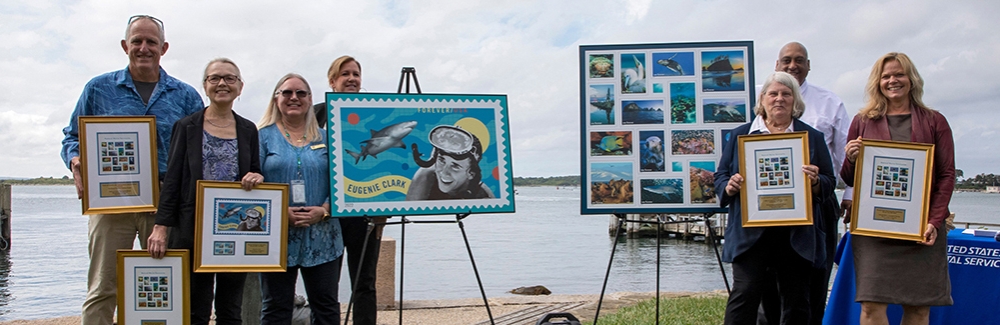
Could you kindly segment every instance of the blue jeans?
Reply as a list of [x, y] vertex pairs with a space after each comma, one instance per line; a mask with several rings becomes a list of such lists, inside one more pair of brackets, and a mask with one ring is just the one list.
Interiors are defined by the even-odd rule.
[[260, 273], [262, 296], [261, 325], [282, 324], [291, 324], [294, 305], [294, 298], [297, 278], [300, 270], [302, 275], [311, 312], [311, 325], [340, 325], [339, 281], [341, 276], [341, 269], [342, 257], [333, 261], [310, 267], [288, 267], [286, 272], [274, 273]]

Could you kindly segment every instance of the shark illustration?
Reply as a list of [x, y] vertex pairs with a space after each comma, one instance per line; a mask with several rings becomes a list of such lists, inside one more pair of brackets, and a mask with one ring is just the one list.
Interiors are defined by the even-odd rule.
[[659, 194], [665, 197], [671, 197], [669, 196], [679, 195], [679, 194], [675, 187], [668, 184], [662, 184], [664, 185], [659, 185], [648, 187], [643, 187], [642, 189], [650, 192]]
[[388, 126], [378, 131], [370, 130], [371, 134], [370, 138], [361, 142], [363, 146], [360, 153], [344, 149], [350, 156], [355, 157], [355, 164], [369, 156], [377, 158], [376, 155], [391, 148], [400, 148], [407, 149], [402, 139], [412, 132], [417, 123], [416, 121], [407, 121]]

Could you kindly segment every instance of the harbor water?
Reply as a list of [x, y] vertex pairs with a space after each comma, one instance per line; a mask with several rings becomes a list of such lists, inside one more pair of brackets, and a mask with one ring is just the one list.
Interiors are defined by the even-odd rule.
[[[466, 218], [463, 223], [487, 296], [491, 298], [510, 295], [506, 292], [519, 286], [544, 285], [555, 294], [596, 294], [600, 292], [614, 241], [608, 234], [609, 215], [580, 215], [580, 190], [576, 188], [521, 187], [516, 198], [517, 213], [476, 215]], [[78, 315], [86, 293], [87, 253], [87, 217], [80, 215], [80, 203], [72, 186], [14, 186], [12, 192], [12, 229], [10, 253], [0, 255], [0, 320], [31, 319]], [[397, 239], [396, 276], [397, 300], [400, 292], [399, 279], [403, 278], [403, 299], [408, 300], [475, 298], [481, 296], [461, 231], [457, 224], [411, 224], [404, 227], [399, 225], [386, 226], [385, 235]], [[712, 247], [703, 243], [666, 239], [661, 247], [661, 291], [697, 291], [724, 290], [725, 286]], [[607, 292], [656, 290], [656, 238], [627, 239], [620, 237], [607, 284]], [[1000, 207], [1000, 195], [980, 193], [955, 193], [950, 209], [957, 214], [956, 222], [1000, 223], [995, 216]], [[350, 294], [345, 269], [341, 285], [341, 300], [346, 302]], [[409, 220], [455, 220], [455, 216], [411, 216]], [[727, 264], [726, 274], [732, 276]], [[400, 273], [401, 263], [405, 273]]]

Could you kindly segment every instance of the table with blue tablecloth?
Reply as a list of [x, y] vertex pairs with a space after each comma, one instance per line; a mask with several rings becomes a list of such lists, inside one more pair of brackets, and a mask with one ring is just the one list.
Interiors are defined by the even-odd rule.
[[[953, 306], [931, 307], [930, 324], [1000, 324], [1000, 243], [991, 237], [978, 237], [963, 233], [961, 228], [948, 232], [948, 249], [949, 273], [952, 287]], [[854, 262], [851, 245], [851, 234], [847, 233], [842, 239], [837, 251], [838, 268], [825, 313], [823, 324], [859, 324], [861, 305], [855, 301], [855, 283]], [[889, 305], [888, 312], [890, 324], [899, 324], [903, 309], [898, 305]]]

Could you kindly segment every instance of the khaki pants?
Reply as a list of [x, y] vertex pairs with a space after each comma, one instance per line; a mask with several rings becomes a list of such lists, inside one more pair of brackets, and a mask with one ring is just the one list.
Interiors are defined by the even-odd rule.
[[83, 305], [82, 318], [82, 325], [108, 325], [113, 323], [113, 318], [117, 302], [117, 249], [132, 249], [134, 241], [138, 237], [142, 249], [146, 249], [146, 241], [150, 234], [155, 222], [154, 214], [147, 213], [127, 213], [121, 214], [91, 215], [89, 221], [89, 249], [90, 263], [88, 275], [88, 290], [86, 299]]

